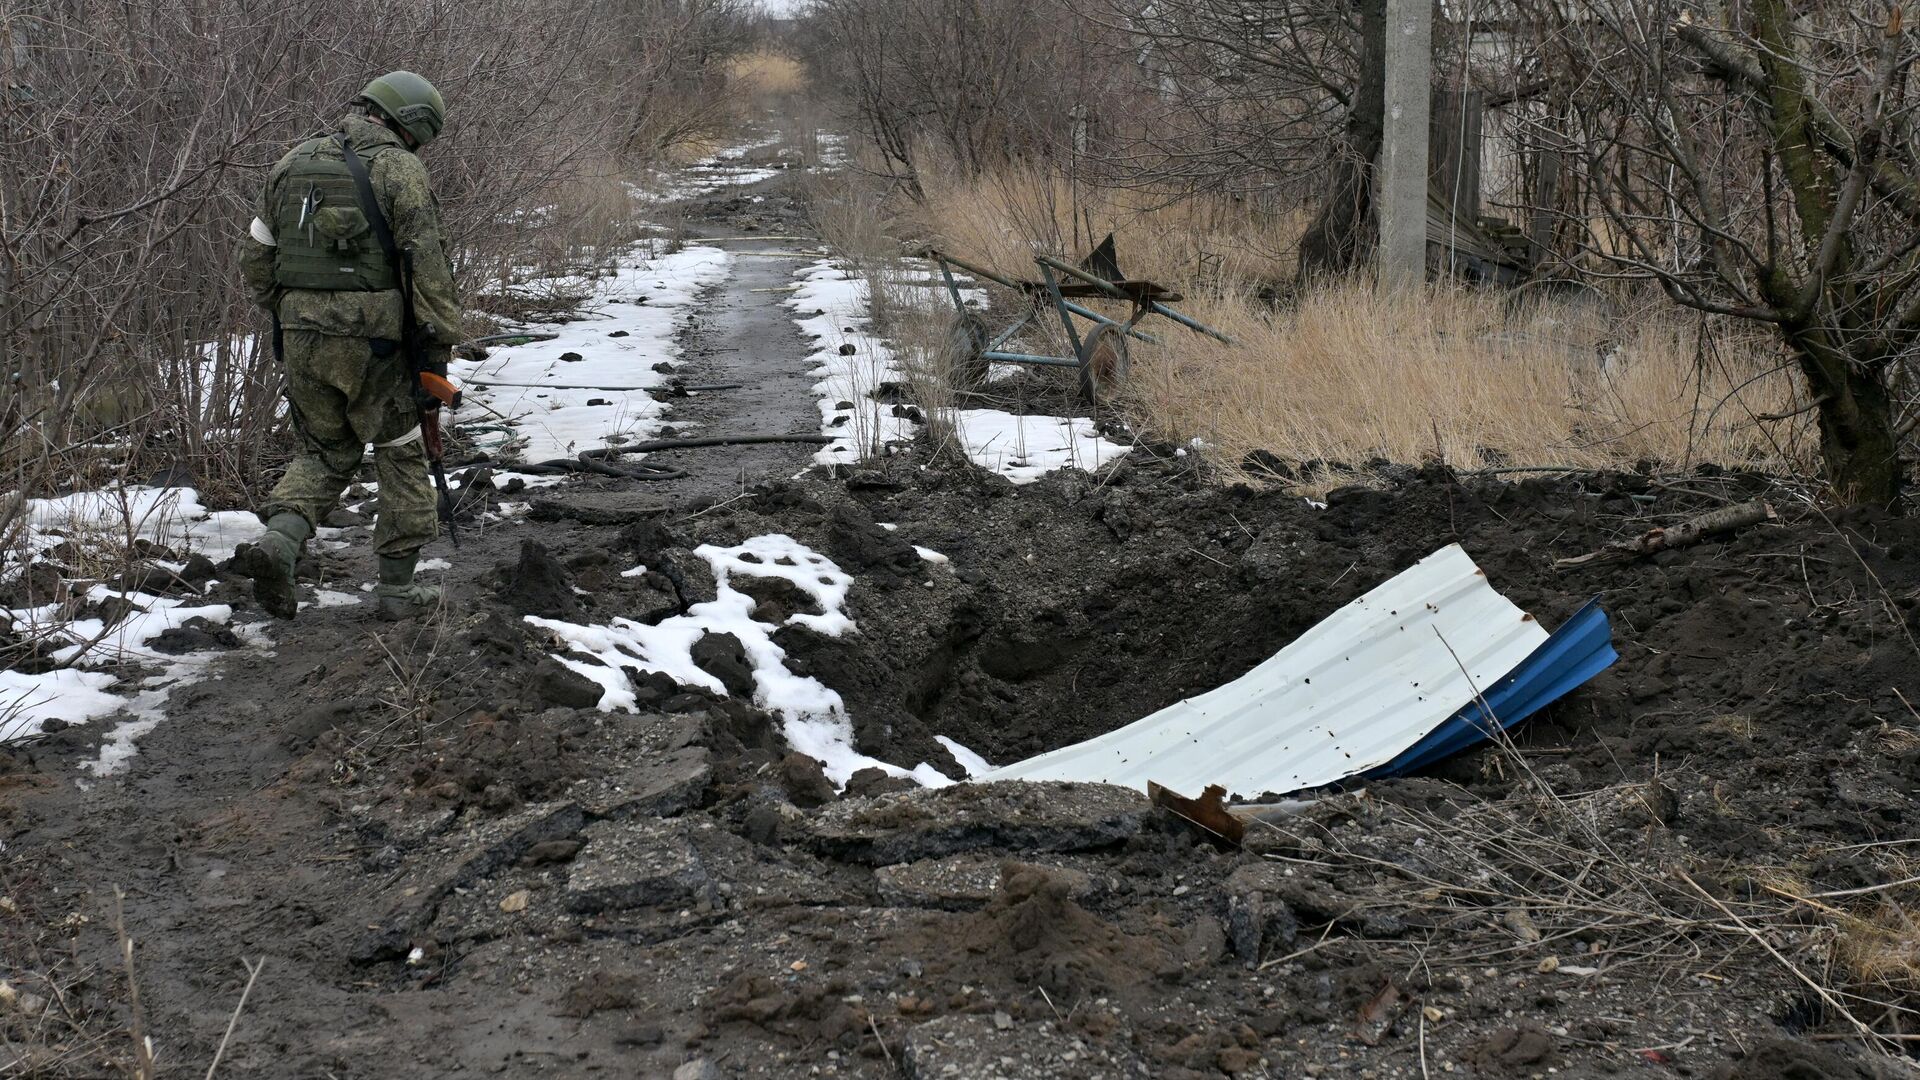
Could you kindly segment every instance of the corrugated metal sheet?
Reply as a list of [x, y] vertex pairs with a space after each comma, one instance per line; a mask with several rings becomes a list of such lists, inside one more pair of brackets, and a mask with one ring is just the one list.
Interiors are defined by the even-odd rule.
[[1429, 765], [1488, 738], [1493, 726], [1483, 718], [1489, 712], [1502, 729], [1509, 729], [1606, 669], [1619, 658], [1611, 643], [1610, 622], [1596, 600], [1588, 602], [1518, 667], [1491, 686], [1481, 686], [1481, 700], [1470, 704], [1390, 762], [1369, 774], [1375, 776], [1398, 776]]
[[1348, 604], [1240, 679], [1104, 735], [990, 772], [980, 782], [1011, 779], [1101, 782], [1144, 789], [1148, 781], [1192, 795], [1215, 783], [1240, 796], [1281, 793], [1328, 784], [1388, 765], [1473, 701], [1474, 689], [1492, 687], [1535, 653], [1550, 637], [1537, 622], [1492, 588], [1482, 572], [1457, 544], [1441, 550]]

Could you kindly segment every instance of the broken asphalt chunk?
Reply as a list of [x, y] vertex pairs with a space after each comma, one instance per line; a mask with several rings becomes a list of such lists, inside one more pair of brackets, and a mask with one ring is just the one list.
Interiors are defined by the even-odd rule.
[[[991, 901], [999, 889], [1006, 861], [992, 856], [977, 854], [964, 854], [941, 859], [927, 860], [879, 868], [874, 874], [875, 888], [881, 900], [891, 906], [928, 908], [957, 911], [976, 910]], [[1101, 889], [1088, 874], [1078, 870], [1047, 866], [1033, 867], [1068, 882], [1067, 898], [1077, 901], [1087, 899]]]
[[455, 847], [453, 857], [414, 876], [400, 889], [400, 900], [391, 907], [387, 916], [362, 936], [349, 958], [360, 965], [398, 959], [405, 955], [412, 939], [432, 922], [442, 902], [457, 888], [465, 888], [517, 863], [538, 844], [577, 836], [585, 825], [585, 813], [576, 802], [539, 803], [495, 820], [483, 822], [464, 832], [448, 835], [439, 842]]
[[684, 826], [674, 821], [638, 819], [600, 822], [584, 830], [585, 847], [573, 860], [566, 885], [566, 904], [574, 913], [589, 914], [634, 908], [716, 903], [718, 892]]
[[1138, 834], [1151, 804], [1137, 791], [1106, 785], [1053, 782], [1011, 782], [987, 785], [969, 784], [842, 801], [819, 811], [801, 824], [805, 842], [820, 854], [872, 866], [905, 863], [974, 851], [1065, 852], [1100, 849], [1120, 844]]
[[582, 797], [583, 805], [597, 817], [618, 820], [651, 817], [670, 817], [699, 805], [713, 780], [709, 752], [703, 747], [687, 747], [669, 752], [645, 755], [615, 774], [592, 782], [595, 791]]

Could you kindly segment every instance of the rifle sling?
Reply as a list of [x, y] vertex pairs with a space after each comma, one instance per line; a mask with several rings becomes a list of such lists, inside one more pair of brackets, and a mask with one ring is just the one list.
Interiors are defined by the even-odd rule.
[[421, 365], [418, 343], [415, 339], [416, 325], [409, 260], [403, 257], [373, 189], [368, 168], [344, 133], [335, 136], [342, 151], [344, 162], [354, 182], [359, 203], [381, 249], [390, 264], [401, 293], [402, 309], [402, 332], [400, 346], [405, 352], [409, 368], [415, 379], [416, 395], [421, 393], [419, 380]]
[[[335, 137], [342, 150], [345, 164], [354, 182], [361, 209], [368, 220], [379, 246], [391, 265], [397, 279], [401, 277], [402, 265], [399, 250], [387, 220], [378, 203], [366, 164], [343, 133]], [[402, 281], [403, 294], [410, 284]], [[404, 299], [410, 305], [410, 296]]]

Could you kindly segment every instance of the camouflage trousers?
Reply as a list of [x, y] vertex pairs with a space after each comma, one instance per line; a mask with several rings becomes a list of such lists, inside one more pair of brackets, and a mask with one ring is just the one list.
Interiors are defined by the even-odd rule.
[[411, 378], [403, 355], [376, 356], [368, 339], [330, 336], [290, 329], [283, 334], [285, 367], [292, 418], [303, 445], [259, 514], [264, 521], [282, 510], [296, 512], [317, 528], [332, 510], [364, 459], [366, 447], [372, 443], [379, 487], [379, 510], [374, 536], [376, 554], [399, 558], [416, 552], [438, 534], [437, 503], [411, 392]]

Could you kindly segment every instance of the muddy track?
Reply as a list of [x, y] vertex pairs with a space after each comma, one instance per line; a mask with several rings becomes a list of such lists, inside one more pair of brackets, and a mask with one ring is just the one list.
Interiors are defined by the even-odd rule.
[[[819, 432], [819, 413], [813, 399], [805, 357], [812, 349], [795, 328], [791, 312], [780, 304], [787, 294], [776, 290], [792, 282], [792, 270], [804, 261], [750, 256], [733, 259], [727, 281], [702, 298], [698, 316], [680, 338], [684, 352], [675, 372], [691, 384], [725, 384], [737, 387], [674, 399], [668, 423], [682, 436], [813, 434]], [[736, 495], [752, 484], [769, 477], [791, 476], [808, 466], [814, 448], [802, 445], [765, 444], [663, 452], [649, 456], [651, 461], [690, 472], [686, 479], [654, 485], [647, 490], [679, 501], [704, 496], [723, 498]], [[793, 250], [793, 243], [731, 242], [724, 245], [731, 252], [763, 253]], [[710, 226], [692, 229], [691, 243], [703, 234], [722, 232]]]
[[[509, 992], [507, 971], [455, 989], [417, 978], [422, 970], [371, 971], [351, 957], [352, 926], [374, 920], [384, 883], [404, 872], [381, 824], [349, 806], [356, 762], [373, 772], [394, 766], [452, 726], [472, 724], [516, 688], [496, 685], [497, 616], [473, 601], [493, 592], [497, 564], [513, 562], [524, 540], [535, 539], [561, 559], [596, 561], [595, 547], [581, 538], [582, 521], [635, 520], [668, 503], [727, 498], [766, 476], [789, 476], [806, 466], [812, 446], [719, 447], [656, 456], [688, 476], [644, 485], [591, 477], [532, 493], [542, 501], [532, 520], [466, 525], [458, 553], [439, 540], [424, 553], [449, 559], [450, 609], [423, 625], [392, 627], [372, 619], [372, 604], [314, 607], [310, 591], [297, 623], [272, 625], [268, 647], [239, 651], [218, 664], [207, 679], [177, 692], [125, 772], [81, 788], [76, 782], [98, 728], [75, 728], [24, 752], [5, 774], [9, 891], [32, 917], [63, 908], [88, 921], [92, 963], [114, 966], [110, 924], [119, 888], [151, 1033], [172, 1059], [206, 1062], [246, 979], [240, 958], [266, 962], [246, 1007], [249, 1034], [222, 1065], [227, 1076], [448, 1076], [534, 1073], [615, 1053], [613, 1032], [584, 1032], [546, 996]], [[676, 373], [691, 383], [738, 383], [740, 389], [674, 399], [667, 420], [683, 434], [808, 433], [819, 428], [804, 361], [808, 348], [773, 289], [791, 280], [788, 260], [743, 258], [683, 331]], [[307, 568], [335, 590], [371, 578], [373, 561], [362, 529], [350, 530], [351, 550], [321, 557]], [[98, 972], [75, 995], [125, 1022], [123, 994]], [[261, 617], [235, 589], [241, 620]], [[343, 767], [317, 773], [311, 764], [322, 757]]]
[[[1217, 486], [1173, 453], [1146, 448], [1099, 477], [1061, 471], [1024, 488], [950, 458], [914, 453], [798, 478], [811, 447], [735, 447], [675, 456], [687, 479], [643, 485], [594, 476], [523, 494], [527, 518], [475, 527], [446, 576], [461, 604], [420, 627], [374, 623], [365, 604], [313, 609], [179, 693], [126, 772], [82, 790], [72, 782], [99, 739], [90, 726], [0, 756], [0, 948], [21, 988], [51, 970], [63, 1000], [32, 1015], [66, 1042], [27, 1075], [122, 1074], [138, 1018], [178, 1075], [203, 1073], [246, 979], [241, 959], [265, 961], [220, 1075], [275, 1077], [1170, 1077], [1666, 1075], [1857, 1080], [1895, 1074], [1829, 1037], [1846, 1027], [1712, 905], [1735, 905], [1796, 950], [1833, 929], [1757, 884], [1781, 882], [1834, 898], [1900, 878], [1920, 771], [1920, 650], [1920, 526], [1880, 512], [1807, 513], [1682, 551], [1568, 574], [1553, 559], [1758, 493], [1795, 505], [1766, 478], [1707, 470], [1680, 487], [1632, 474], [1489, 482], [1433, 467], [1389, 471], [1382, 490], [1340, 489], [1320, 508], [1280, 491]], [[1462, 543], [1501, 590], [1551, 625], [1597, 594], [1612, 613], [1623, 661], [1520, 729], [1533, 780], [1494, 749], [1461, 754], [1418, 776], [1324, 797], [1225, 851], [1122, 789], [1075, 785], [963, 785], [930, 791], [868, 769], [837, 792], [814, 760], [789, 752], [738, 655], [708, 634], [699, 664], [730, 696], [629, 667], [635, 711], [603, 711], [593, 666], [527, 615], [588, 627], [661, 622], [719, 592], [697, 551], [778, 534], [830, 560], [847, 578], [848, 637], [807, 629], [809, 592], [741, 582], [789, 671], [837, 691], [866, 754], [957, 775], [942, 737], [1003, 763], [1097, 733], [1240, 674], [1345, 603], [1445, 543]], [[815, 430], [819, 417], [784, 293], [793, 263], [743, 257], [686, 328], [680, 376], [743, 387], [675, 401], [669, 422], [700, 434]], [[792, 232], [793, 217], [736, 194], [709, 201], [712, 228]], [[114, 890], [121, 887], [145, 1012], [136, 1018], [119, 971]], [[344, 589], [371, 574], [365, 543], [309, 568]], [[1911, 1009], [1920, 992], [1853, 985]], [[17, 1041], [26, 1023], [16, 1005], [0, 1029]], [[1673, 867], [1715, 891], [1681, 891]]]

